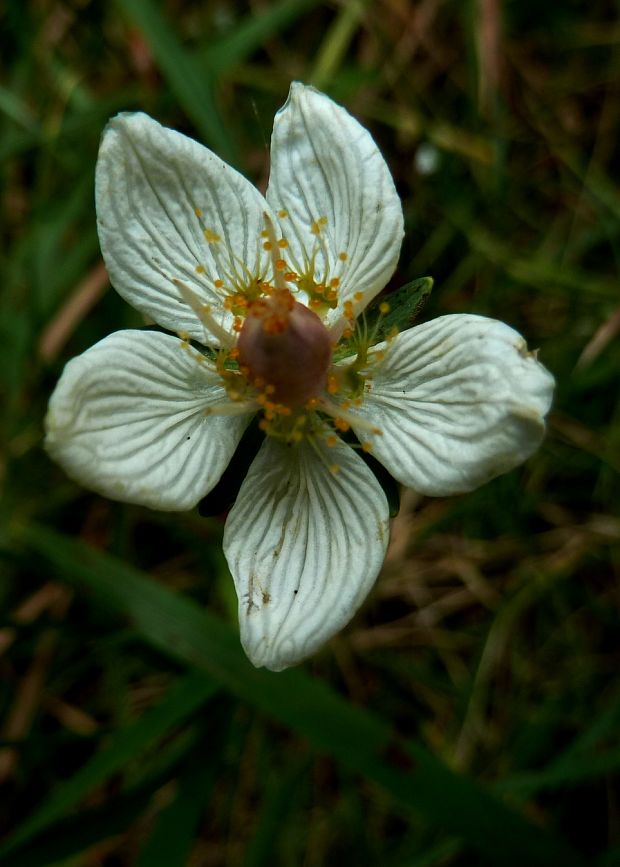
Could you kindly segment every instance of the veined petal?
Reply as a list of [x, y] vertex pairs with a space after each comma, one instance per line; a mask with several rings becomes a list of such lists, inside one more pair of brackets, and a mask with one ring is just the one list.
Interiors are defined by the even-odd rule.
[[286, 104], [275, 116], [271, 147], [271, 173], [266, 197], [275, 212], [284, 216], [280, 220], [283, 235], [289, 242], [289, 250], [284, 252], [294, 270], [303, 270], [304, 260], [314, 260], [318, 282], [339, 282], [339, 308], [327, 317], [328, 323], [341, 314], [344, 302], [352, 299], [355, 293], [363, 292], [363, 300], [354, 302], [357, 313], [383, 288], [394, 271], [399, 255], [403, 233], [402, 207], [388, 168], [372, 137], [345, 109], [311, 87], [293, 82]]
[[[253, 463], [227, 521], [224, 537], [224, 552], [235, 581], [238, 598], [242, 645], [253, 664], [277, 671], [297, 663], [314, 652], [350, 620], [367, 595], [381, 567], [388, 539], [388, 507], [385, 495], [371, 471], [354, 451], [341, 442], [333, 448], [317, 443], [318, 454], [308, 442], [292, 448], [267, 437]], [[339, 472], [331, 472], [328, 465], [338, 465]]]
[[377, 366], [359, 413], [382, 430], [382, 435], [369, 434], [360, 428], [356, 431], [359, 437], [372, 443], [373, 453], [397, 480], [421, 493], [434, 496], [450, 495], [469, 491], [525, 461], [540, 444], [545, 428], [544, 418], [550, 407], [554, 383], [553, 377], [527, 349], [524, 339], [510, 327], [498, 321], [475, 315], [447, 315], [403, 332], [387, 348], [385, 360]]
[[209, 305], [223, 324], [230, 325], [231, 316], [222, 307], [223, 297], [260, 274], [267, 261], [260, 234], [265, 228], [264, 213], [269, 210], [264, 198], [246, 179], [202, 145], [175, 131], [164, 127], [143, 113], [118, 115], [108, 124], [102, 139], [96, 171], [96, 202], [100, 244], [112, 284], [127, 301], [161, 325], [173, 331], [185, 331], [195, 339], [215, 345], [214, 339], [206, 340], [204, 327], [173, 281], [182, 281], [204, 303]]
[[171, 335], [127, 329], [110, 335], [67, 364], [51, 398], [46, 423], [46, 449], [73, 479], [105, 496], [162, 510], [183, 510], [191, 508], [216, 484], [233, 454], [250, 416], [224, 417], [205, 415], [205, 409], [226, 401], [226, 394], [217, 375], [197, 360], [197, 354]]

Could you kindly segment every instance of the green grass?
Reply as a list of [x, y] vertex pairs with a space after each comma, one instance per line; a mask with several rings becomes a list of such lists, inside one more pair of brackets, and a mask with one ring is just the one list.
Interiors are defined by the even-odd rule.
[[[605, 2], [489, 3], [303, 2], [166, 2], [22, 4], [11, 0], [1, 8], [0, 112], [1, 215], [0, 368], [0, 861], [3, 867], [266, 865], [413, 867], [620, 864], [620, 723], [618, 586], [620, 555], [619, 279], [620, 193], [617, 182], [619, 28], [615, 7]], [[42, 421], [49, 395], [66, 361], [112, 331], [143, 322], [109, 287], [100, 266], [93, 201], [94, 168], [100, 132], [115, 111], [140, 109], [203, 141], [259, 184], [265, 182], [272, 115], [285, 98], [291, 78], [314, 83], [343, 103], [372, 130], [395, 176], [405, 211], [408, 232], [392, 289], [430, 274], [435, 282], [420, 319], [451, 312], [480, 312], [518, 327], [559, 381], [546, 442], [524, 467], [465, 497], [432, 500], [404, 492], [383, 574], [359, 616], [324, 651], [303, 666], [277, 675], [252, 669], [239, 648], [233, 588], [221, 553], [222, 519], [190, 513], [168, 516], [104, 500], [72, 484], [42, 451]], [[435, 148], [436, 170], [426, 175], [417, 168], [425, 147]]]

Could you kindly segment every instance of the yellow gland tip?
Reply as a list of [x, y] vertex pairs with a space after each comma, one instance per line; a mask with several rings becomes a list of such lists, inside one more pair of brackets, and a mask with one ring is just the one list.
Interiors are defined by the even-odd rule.
[[210, 228], [205, 228], [203, 231], [204, 236], [208, 243], [216, 243], [221, 240], [220, 236]]

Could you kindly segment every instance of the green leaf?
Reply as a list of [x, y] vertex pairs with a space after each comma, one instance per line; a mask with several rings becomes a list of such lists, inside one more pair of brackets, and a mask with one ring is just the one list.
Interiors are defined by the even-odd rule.
[[209, 47], [207, 51], [207, 59], [209, 68], [219, 75], [248, 59], [251, 54], [264, 47], [266, 41], [276, 35], [310, 9], [319, 5], [319, 0], [281, 0], [281, 2], [268, 4], [263, 8], [253, 10], [241, 21], [237, 23], [231, 33]]
[[308, 740], [315, 749], [330, 755], [341, 764], [385, 788], [402, 807], [419, 812], [438, 825], [444, 833], [461, 837], [497, 865], [544, 867], [553, 864], [575, 867], [583, 862], [560, 838], [530, 823], [476, 783], [450, 770], [420, 744], [400, 737], [389, 724], [371, 712], [346, 702], [326, 685], [297, 668], [277, 674], [254, 669], [241, 652], [236, 631], [192, 603], [108, 555], [42, 527], [30, 527], [21, 531], [20, 540], [30, 564], [34, 557], [42, 558], [47, 568], [60, 577], [94, 594], [97, 600], [131, 622], [146, 642], [172, 658], [200, 668], [231, 692]]
[[79, 815], [67, 817], [49, 829], [43, 837], [35, 839], [32, 843], [4, 857], [3, 849], [2, 867], [68, 867], [75, 864], [84, 864], [84, 861], [67, 861], [105, 839], [124, 833], [127, 829], [147, 808], [154, 792], [151, 788], [141, 787], [139, 790], [117, 795], [114, 799], [100, 807], [81, 811]]
[[[370, 345], [374, 345], [386, 339], [391, 333], [409, 328], [415, 318], [420, 312], [432, 290], [434, 278], [424, 277], [410, 282], [389, 294], [374, 299], [357, 323], [357, 329], [361, 329], [363, 337], [368, 334]], [[334, 355], [336, 361], [355, 355], [357, 351], [358, 333], [353, 338], [341, 340]], [[380, 307], [386, 303], [390, 309], [382, 314]]]
[[277, 849], [277, 844], [282, 828], [294, 806], [300, 786], [309, 769], [308, 756], [304, 755], [300, 760], [295, 762], [274, 782], [268, 780], [262, 800], [255, 829], [243, 859], [243, 867], [270, 867], [274, 862], [274, 853]]
[[171, 24], [162, 13], [161, 6], [149, 0], [127, 0], [118, 4], [119, 8], [143, 34], [172, 92], [206, 143], [230, 163], [238, 163], [237, 150], [223, 120], [215, 99], [215, 81], [202, 70], [192, 55], [180, 43]]
[[160, 704], [145, 712], [139, 720], [127, 728], [116, 732], [105, 748], [91, 759], [69, 780], [57, 789], [43, 806], [34, 812], [31, 816], [0, 848], [0, 854], [5, 855], [20, 847], [65, 814], [78, 803], [81, 798], [107, 778], [124, 767], [128, 761], [145, 750], [147, 746], [159, 739], [169, 730], [192, 714], [215, 694], [218, 685], [202, 671], [191, 671], [170, 689]]
[[180, 778], [177, 794], [172, 803], [160, 813], [153, 830], [142, 849], [135, 867], [184, 867], [188, 863], [188, 857], [196, 836], [201, 817], [213, 788], [218, 763], [209, 760], [213, 755], [212, 745], [208, 743], [196, 752], [192, 752], [188, 766]]
[[383, 315], [378, 322], [377, 343], [385, 339], [389, 333], [395, 329], [400, 331], [409, 328], [422, 309], [431, 293], [434, 282], [432, 277], [422, 277], [408, 283], [375, 301], [368, 309], [369, 329], [373, 328], [374, 322], [378, 320], [379, 313], [378, 308], [385, 301], [389, 306], [389, 312]]

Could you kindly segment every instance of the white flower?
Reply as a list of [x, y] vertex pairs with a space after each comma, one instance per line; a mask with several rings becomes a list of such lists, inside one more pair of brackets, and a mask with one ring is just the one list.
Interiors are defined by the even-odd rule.
[[[189, 510], [217, 484], [255, 412], [266, 435], [228, 517], [223, 548], [236, 583], [242, 644], [252, 663], [278, 671], [310, 655], [349, 621], [370, 590], [380, 569], [388, 540], [388, 506], [384, 492], [360, 454], [337, 435], [350, 428], [398, 481], [428, 495], [450, 495], [470, 490], [525, 460], [541, 441], [554, 382], [516, 332], [500, 322], [473, 315], [448, 315], [411, 329], [373, 347], [354, 321], [394, 272], [404, 231], [401, 206], [387, 167], [371, 136], [342, 108], [312, 88], [295, 83], [273, 126], [271, 175], [265, 199], [248, 181], [201, 145], [141, 114], [118, 115], [105, 130], [97, 166], [96, 197], [101, 248], [114, 287], [130, 304], [179, 336], [129, 329], [108, 336], [67, 365], [51, 399], [47, 421], [47, 449], [72, 478], [106, 496], [163, 510]], [[342, 336], [356, 352], [334, 362], [331, 351]]]

